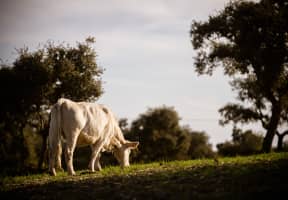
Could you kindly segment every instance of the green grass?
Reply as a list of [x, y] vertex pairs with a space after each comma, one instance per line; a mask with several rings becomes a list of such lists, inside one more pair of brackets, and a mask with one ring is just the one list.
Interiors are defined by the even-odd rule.
[[101, 172], [91, 173], [88, 170], [76, 171], [77, 176], [70, 176], [65, 172], [58, 172], [55, 178], [46, 173], [33, 175], [13, 177], [1, 177], [0, 199], [2, 195], [11, 195], [11, 197], [26, 199], [130, 199], [259, 199], [274, 198], [280, 195], [286, 195], [288, 188], [288, 153], [269, 153], [250, 156], [246, 156], [218, 158], [218, 160], [210, 159], [188, 160], [189, 161], [158, 162], [146, 164], [133, 164], [128, 168], [122, 169], [117, 166], [105, 167]]

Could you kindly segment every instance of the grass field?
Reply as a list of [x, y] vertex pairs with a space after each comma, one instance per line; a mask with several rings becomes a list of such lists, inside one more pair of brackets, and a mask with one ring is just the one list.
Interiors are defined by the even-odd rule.
[[1, 177], [0, 199], [33, 199], [100, 199], [178, 199], [256, 199], [288, 199], [288, 153], [271, 153], [244, 157], [220, 158], [218, 160], [210, 159], [153, 163], [147, 164], [135, 164], [123, 170], [118, 167], [106, 167], [101, 172], [91, 173], [88, 171], [76, 171], [77, 176], [68, 176], [66, 172], [59, 172], [55, 178], [46, 173], [26, 176], [12, 177]]

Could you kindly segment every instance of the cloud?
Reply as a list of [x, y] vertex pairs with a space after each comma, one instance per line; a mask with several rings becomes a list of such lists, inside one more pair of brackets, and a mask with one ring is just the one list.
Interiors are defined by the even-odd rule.
[[60, 29], [64, 29], [68, 27], [68, 31], [74, 28], [79, 30], [84, 29], [86, 30], [90, 28], [107, 31], [108, 30], [126, 29], [130, 27], [130, 30], [141, 27], [153, 26], [153, 24], [162, 24], [166, 22], [168, 25], [172, 21], [191, 20], [200, 13], [207, 14], [207, 3], [212, 4], [211, 9], [224, 1], [215, 1], [215, 0], [196, 2], [183, 0], [181, 1], [151, 0], [145, 1], [123, 0], [109, 0], [105, 1], [97, 0], [86, 0], [82, 1], [72, 0], [53, 0], [49, 1], [27, 0], [25, 1], [5, 0], [1, 2], [1, 37], [8, 37], [11, 32], [14, 40], [19, 33], [33, 32], [37, 36], [42, 30], [44, 33], [53, 27], [53, 31]]

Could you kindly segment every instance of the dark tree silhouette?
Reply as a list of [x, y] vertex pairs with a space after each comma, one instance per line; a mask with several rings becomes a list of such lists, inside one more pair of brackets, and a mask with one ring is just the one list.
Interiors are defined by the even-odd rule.
[[263, 128], [267, 129], [263, 142], [262, 149], [265, 153], [271, 151], [272, 142], [278, 128], [281, 123], [286, 123], [283, 118], [287, 118], [288, 78], [288, 4], [288, 0], [261, 0], [260, 2], [238, 1], [232, 1], [221, 11], [215, 15], [209, 17], [206, 22], [199, 22], [193, 21], [191, 29], [191, 34], [192, 44], [197, 53], [195, 60], [196, 73], [201, 74], [212, 74], [215, 68], [219, 66], [223, 67], [225, 74], [233, 78], [231, 84], [233, 89], [238, 92], [239, 104], [235, 103], [228, 104], [219, 110], [223, 117], [222, 124], [228, 123], [229, 121], [246, 123], [251, 122], [258, 121], [262, 122]]
[[[52, 42], [48, 42], [44, 47], [30, 53], [27, 48], [18, 50], [18, 56], [12, 66], [2, 65], [0, 71], [0, 91], [6, 98], [0, 98], [0, 107], [1, 111], [0, 118], [1, 140], [2, 147], [0, 155], [12, 156], [5, 153], [10, 148], [16, 148], [9, 144], [9, 138], [12, 137], [14, 141], [19, 141], [23, 147], [23, 130], [26, 124], [36, 128], [38, 133], [42, 135], [43, 144], [42, 153], [45, 152], [48, 123], [48, 111], [51, 105], [55, 103], [58, 98], [62, 97], [66, 97], [76, 101], [95, 101], [103, 92], [101, 84], [101, 75], [103, 71], [96, 63], [96, 54], [91, 45], [95, 42], [93, 38], [87, 38], [85, 42], [78, 42], [75, 48], [64, 43], [57, 45]], [[40, 155], [39, 166], [42, 166], [43, 155]], [[25, 156], [22, 156], [21, 160], [25, 160]], [[21, 153], [20, 149], [17, 154]], [[17, 148], [21, 148], [18, 144]]]
[[225, 141], [227, 142], [217, 144], [218, 153], [221, 155], [226, 156], [247, 155], [258, 153], [261, 151], [261, 145], [263, 140], [263, 136], [259, 134], [253, 133], [253, 131], [251, 130], [243, 131], [235, 127], [233, 128], [232, 137], [232, 141]]
[[203, 132], [192, 131], [188, 126], [181, 127], [179, 123], [180, 117], [173, 107], [162, 106], [162, 107], [148, 109], [145, 113], [140, 115], [137, 119], [132, 122], [132, 125], [127, 137], [133, 140], [139, 140], [140, 144], [138, 153], [133, 156], [137, 161], [144, 162], [167, 160], [178, 160], [199, 158], [206, 157], [211, 157], [213, 154], [212, 146], [208, 142], [208, 136]]

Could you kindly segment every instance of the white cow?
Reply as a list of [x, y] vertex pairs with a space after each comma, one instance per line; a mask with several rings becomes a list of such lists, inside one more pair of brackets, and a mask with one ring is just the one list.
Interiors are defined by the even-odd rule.
[[73, 154], [76, 146], [90, 145], [92, 152], [91, 159], [89, 165], [90, 170], [94, 172], [95, 165], [97, 170], [101, 170], [100, 161], [99, 163], [101, 151], [111, 151], [118, 161], [121, 167], [129, 166], [129, 160], [130, 150], [137, 148], [139, 142], [131, 142], [125, 139], [116, 119], [110, 109], [100, 104], [84, 102], [75, 102], [68, 99], [60, 98], [52, 108], [48, 142], [49, 142], [49, 170], [53, 176], [57, 175], [56, 174], [55, 166], [61, 168], [62, 140], [65, 144], [65, 157], [68, 174], [75, 175], [75, 172], [73, 166]]

